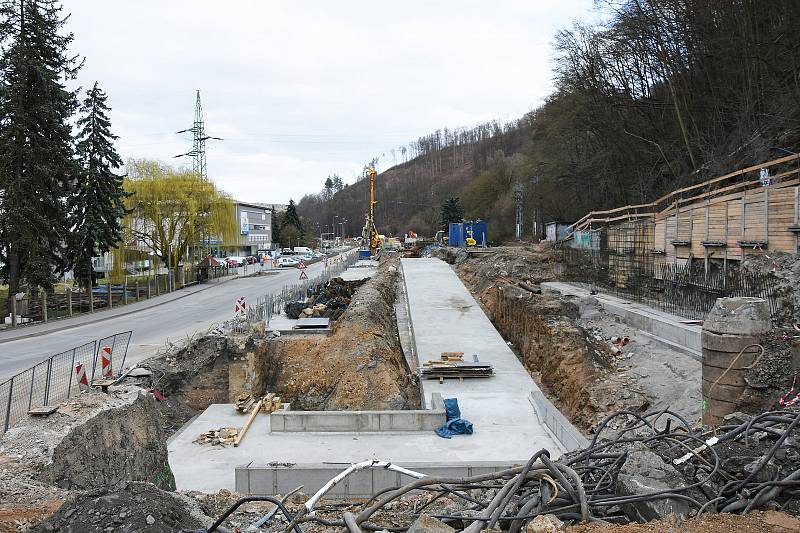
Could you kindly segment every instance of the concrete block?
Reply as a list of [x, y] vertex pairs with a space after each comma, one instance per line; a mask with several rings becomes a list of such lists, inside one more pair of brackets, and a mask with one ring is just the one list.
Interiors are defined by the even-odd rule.
[[762, 298], [742, 297], [733, 297], [731, 298], [719, 298], [714, 306], [705, 319], [703, 325], [703, 330], [721, 334], [730, 334], [757, 337], [769, 331], [771, 326], [771, 315], [768, 302]]
[[235, 482], [235, 487], [244, 487], [246, 488], [243, 493], [250, 493], [249, 474], [249, 469], [238, 466], [234, 470]]
[[[260, 468], [255, 470], [248, 469], [248, 493], [260, 495], [270, 495], [276, 493], [276, 474], [274, 469], [270, 468]], [[238, 483], [236, 484], [237, 492], [240, 492]], [[236, 476], [237, 482], [240, 476]]]

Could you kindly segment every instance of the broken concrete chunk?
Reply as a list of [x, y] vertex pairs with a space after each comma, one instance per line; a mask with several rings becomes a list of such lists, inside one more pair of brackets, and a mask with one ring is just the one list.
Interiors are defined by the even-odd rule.
[[407, 531], [407, 533], [454, 533], [455, 529], [441, 521], [427, 515], [421, 515], [411, 526]]
[[[685, 484], [681, 476], [672, 466], [664, 462], [660, 456], [651, 451], [644, 449], [630, 451], [626, 461], [620, 471], [617, 482], [617, 490], [619, 495], [639, 495], [674, 489], [679, 491]], [[665, 498], [656, 500], [635, 502], [623, 506], [623, 510], [630, 519], [636, 521], [644, 521], [657, 520], [673, 514], [684, 517], [688, 516], [689, 508], [686, 502], [676, 499]]]
[[526, 533], [556, 533], [565, 529], [565, 525], [557, 516], [550, 514], [545, 515], [539, 515], [529, 522], [525, 530]]

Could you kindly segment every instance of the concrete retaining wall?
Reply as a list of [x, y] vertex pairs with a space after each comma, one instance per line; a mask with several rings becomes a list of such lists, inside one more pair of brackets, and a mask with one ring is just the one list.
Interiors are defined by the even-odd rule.
[[[235, 492], [248, 495], [266, 495], [285, 494], [300, 485], [304, 486], [303, 492], [312, 494], [350, 465], [344, 463], [339, 465], [333, 464], [307, 464], [290, 466], [250, 465], [235, 467]], [[369, 469], [353, 473], [342, 482], [333, 487], [328, 496], [345, 499], [350, 498], [367, 498], [385, 489], [400, 486], [413, 480], [413, 478], [385, 469]], [[399, 466], [433, 476], [466, 477], [499, 471], [522, 464], [518, 463], [474, 462], [470, 464], [458, 464], [438, 463], [434, 466], [429, 463], [404, 463]]]
[[396, 431], [431, 431], [443, 424], [446, 418], [443, 400], [440, 394], [434, 393], [431, 399], [432, 409], [383, 411], [297, 411], [283, 410], [270, 413], [270, 426], [272, 432], [373, 432]]
[[589, 441], [544, 395], [541, 390], [535, 390], [530, 393], [529, 398], [539, 419], [553, 435], [563, 448], [563, 452], [567, 452], [588, 447]]
[[[658, 340], [683, 351], [700, 361], [702, 357], [701, 330], [700, 326], [681, 323], [682, 318], [677, 316], [661, 312], [642, 304], [633, 303], [607, 294], [598, 294], [594, 296], [607, 312], [620, 317], [627, 324], [645, 333]], [[582, 287], [560, 282], [547, 282], [540, 285], [545, 288], [580, 297], [590, 296], [590, 292]]]

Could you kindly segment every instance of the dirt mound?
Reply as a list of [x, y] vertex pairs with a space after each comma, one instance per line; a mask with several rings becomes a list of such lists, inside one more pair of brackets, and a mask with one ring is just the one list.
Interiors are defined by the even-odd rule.
[[25, 464], [36, 472], [40, 481], [67, 489], [83, 490], [103, 486], [110, 486], [128, 480], [155, 480], [164, 470], [169, 471], [165, 441], [155, 399], [137, 387], [112, 387], [107, 395], [96, 391], [84, 393], [61, 405], [57, 411], [45, 418], [30, 418], [11, 429], [2, 438], [3, 455]]
[[170, 533], [183, 529], [200, 529], [210, 526], [212, 519], [203, 514], [198, 503], [191, 498], [175, 493], [164, 491], [148, 483], [129, 482], [117, 490], [102, 489], [76, 494], [70, 497], [57, 512], [31, 530], [37, 533], [57, 531], [67, 533], [135, 532], [144, 531], [156, 533]]
[[285, 336], [268, 340], [256, 346], [248, 362], [248, 372], [254, 394], [262, 394], [267, 391], [275, 392], [291, 402], [293, 409], [318, 410], [371, 410], [416, 408], [419, 404], [418, 391], [412, 380], [400, 347], [394, 312], [395, 287], [399, 274], [396, 261], [383, 261], [375, 277], [361, 286], [351, 298], [351, 304], [335, 324], [331, 335]]
[[436, 249], [433, 254], [457, 267], [459, 275], [471, 291], [479, 295], [491, 287], [499, 280], [513, 279], [535, 285], [545, 281], [554, 281], [557, 277], [558, 266], [556, 250], [548, 243], [531, 245], [494, 247], [478, 253], [468, 253], [465, 249], [447, 247]]
[[[699, 365], [686, 354], [677, 353], [641, 335], [604, 311], [595, 298], [580, 301], [555, 291], [540, 288], [539, 283], [555, 279], [559, 270], [556, 251], [550, 244], [492, 248], [492, 252], [468, 254], [462, 249], [446, 248], [439, 252], [451, 261], [460, 278], [473, 293], [504, 338], [511, 342], [515, 352], [537, 382], [566, 415], [578, 426], [589, 431], [610, 412], [622, 409], [641, 412], [657, 407], [669, 406], [691, 419], [697, 419], [699, 411]], [[613, 335], [635, 337], [637, 341], [614, 355], [608, 340]]]
[[800, 519], [787, 514], [774, 511], [756, 512], [744, 515], [708, 513], [698, 518], [677, 521], [673, 518], [639, 524], [629, 524], [625, 525], [588, 523], [565, 528], [567, 533], [649, 533], [681, 531], [700, 533], [788, 533], [800, 530]]
[[763, 255], [746, 256], [740, 267], [746, 271], [762, 273], [773, 271], [776, 279], [774, 296], [777, 304], [777, 313], [773, 318], [779, 325], [787, 325], [791, 322], [800, 322], [800, 268], [800, 256], [782, 252], [770, 252], [770, 259]]
[[30, 418], [18, 424], [3, 435], [0, 442], [0, 531], [14, 531], [28, 523], [36, 522], [59, 507], [70, 491], [119, 486], [130, 480], [152, 481], [170, 489], [175, 485], [167, 461], [166, 444], [156, 400], [137, 387], [111, 387], [109, 394], [87, 391], [60, 405], [57, 411], [45, 418]]

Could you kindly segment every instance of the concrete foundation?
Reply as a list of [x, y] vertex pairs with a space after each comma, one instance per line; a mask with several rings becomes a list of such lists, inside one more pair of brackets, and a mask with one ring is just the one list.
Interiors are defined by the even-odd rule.
[[[235, 492], [254, 495], [285, 494], [300, 485], [319, 488], [347, 468], [350, 463], [330, 464], [321, 463], [289, 466], [281, 465], [241, 466], [235, 468]], [[410, 482], [414, 478], [384, 469], [369, 469], [353, 473], [331, 489], [327, 496], [345, 499], [352, 498], [367, 498], [378, 492]], [[499, 471], [519, 465], [510, 463], [477, 461], [469, 464], [443, 462], [434, 467], [429, 463], [404, 462], [402, 466], [431, 476], [466, 477]]]
[[589, 290], [572, 284], [560, 282], [546, 282], [541, 284], [542, 288], [559, 291], [563, 294], [579, 297], [587, 297], [591, 296], [597, 300], [607, 312], [620, 317], [625, 323], [651, 336], [657, 340], [687, 353], [699, 361], [702, 360], [701, 326], [696, 325], [684, 324], [682, 317], [659, 311], [643, 304], [635, 303], [605, 294], [591, 295]]
[[[350, 464], [368, 459], [388, 460], [426, 473], [462, 476], [523, 464], [538, 450], [546, 447], [554, 458], [567, 449], [539, 418], [530, 400], [531, 392], [542, 394], [536, 384], [450, 267], [437, 259], [403, 259], [402, 263], [414, 349], [420, 360], [437, 359], [443, 351], [463, 351], [468, 358], [476, 353], [481, 361], [494, 365], [494, 377], [485, 379], [422, 381], [422, 395], [430, 407], [439, 408], [433, 396], [458, 399], [463, 417], [474, 423], [475, 434], [442, 439], [431, 430], [407, 431], [385, 430], [378, 412], [378, 431], [336, 431], [337, 427], [376, 428], [373, 416], [313, 413], [321, 416], [305, 422], [323, 431], [288, 431], [286, 423], [292, 416], [258, 416], [238, 448], [223, 448], [193, 443], [201, 432], [220, 427], [241, 427], [246, 417], [236, 413], [232, 405], [211, 405], [169, 443], [170, 461], [178, 489], [213, 492], [223, 488], [254, 494], [272, 494], [285, 492], [303, 483], [305, 493], [312, 493]], [[354, 478], [343, 486], [347, 496], [364, 496], [400, 482], [395, 475], [380, 471]], [[413, 422], [425, 427], [433, 424], [434, 413], [428, 412], [424, 421]], [[391, 414], [399, 421], [410, 411], [397, 411]], [[282, 430], [272, 429], [272, 420], [284, 423]]]
[[282, 410], [270, 413], [271, 432], [379, 432], [432, 431], [442, 425], [447, 420], [442, 395], [434, 394], [431, 403], [431, 409], [417, 410], [371, 411], [300, 411]]

